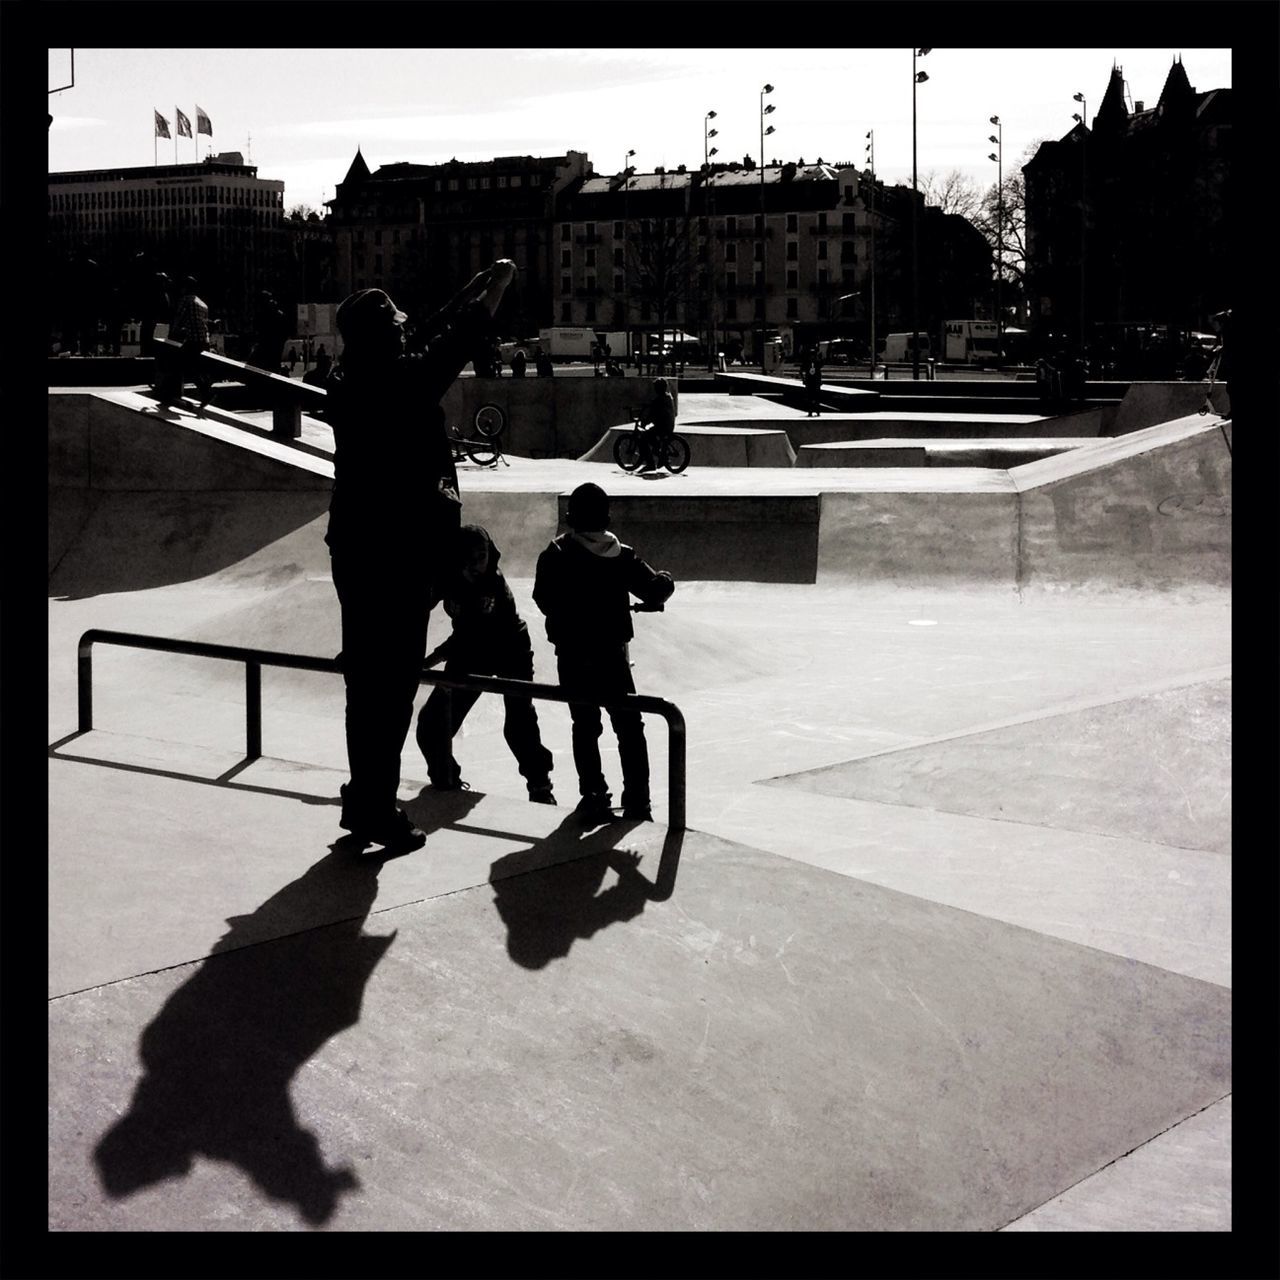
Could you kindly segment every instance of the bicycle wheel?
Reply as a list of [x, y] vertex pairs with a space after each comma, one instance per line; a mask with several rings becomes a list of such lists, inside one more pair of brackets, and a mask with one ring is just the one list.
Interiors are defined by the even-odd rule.
[[492, 403], [486, 403], [477, 410], [474, 419], [474, 424], [477, 431], [481, 436], [487, 439], [496, 438], [502, 431], [506, 424], [506, 415], [500, 406]]
[[464, 450], [469, 459], [476, 464], [486, 466], [496, 465], [500, 455], [499, 447], [492, 440], [466, 440], [461, 442]]
[[632, 472], [638, 470], [645, 460], [645, 454], [639, 433], [629, 430], [618, 435], [615, 441], [613, 450], [615, 462], [623, 471]]
[[677, 435], [673, 435], [666, 441], [665, 456], [665, 465], [672, 474], [679, 474], [688, 466], [690, 459], [690, 450], [687, 440]]

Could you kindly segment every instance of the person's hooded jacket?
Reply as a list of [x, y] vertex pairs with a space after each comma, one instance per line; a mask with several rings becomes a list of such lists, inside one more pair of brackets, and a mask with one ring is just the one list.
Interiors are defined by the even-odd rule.
[[630, 603], [631, 595], [650, 605], [662, 604], [675, 590], [670, 574], [652, 569], [630, 546], [622, 543], [609, 531], [569, 532], [554, 539], [538, 558], [532, 599], [546, 618], [547, 637], [557, 649], [574, 648], [594, 649], [627, 644], [634, 635]]

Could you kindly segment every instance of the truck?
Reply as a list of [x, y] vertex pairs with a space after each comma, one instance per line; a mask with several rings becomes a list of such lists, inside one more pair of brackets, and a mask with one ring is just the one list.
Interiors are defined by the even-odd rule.
[[[888, 333], [881, 352], [881, 359], [887, 363], [900, 363], [912, 360], [913, 333], [909, 332]], [[931, 358], [932, 354], [929, 336], [922, 331], [919, 335], [919, 359], [924, 360]]]
[[539, 343], [542, 350], [554, 360], [591, 360], [595, 346], [607, 343], [612, 357], [619, 360], [625, 359], [628, 352], [626, 331], [609, 331], [587, 327], [554, 326], [539, 329]]
[[970, 319], [944, 321], [944, 357], [947, 362], [972, 364], [997, 361], [1000, 357], [997, 324], [993, 321]]

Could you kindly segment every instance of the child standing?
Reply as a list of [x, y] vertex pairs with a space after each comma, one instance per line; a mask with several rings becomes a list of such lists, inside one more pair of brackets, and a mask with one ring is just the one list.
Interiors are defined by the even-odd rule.
[[[627, 646], [633, 635], [630, 602], [632, 594], [648, 605], [660, 605], [675, 591], [671, 575], [653, 569], [608, 529], [609, 497], [599, 486], [588, 482], [572, 491], [566, 517], [571, 530], [553, 540], [538, 558], [533, 593], [534, 602], [546, 618], [547, 636], [555, 647], [561, 688], [601, 701], [635, 692]], [[588, 820], [607, 821], [612, 818], [612, 798], [603, 775], [599, 745], [602, 723], [599, 706], [570, 704], [572, 744], [581, 797], [576, 812]], [[649, 762], [641, 714], [631, 709], [612, 709], [608, 712], [617, 737], [623, 777], [622, 805], [624, 818], [651, 821]]]
[[[500, 552], [483, 526], [463, 525], [456, 535], [454, 562], [442, 585], [443, 605], [453, 624], [452, 634], [424, 660], [427, 667], [445, 659], [445, 675], [486, 675], [529, 681], [533, 679], [533, 654], [527, 627], [519, 614], [509, 586], [499, 568]], [[447, 790], [466, 789], [451, 743], [480, 694], [476, 692], [435, 686], [417, 718], [416, 739], [427, 763], [430, 780], [435, 787]], [[504, 737], [515, 757], [533, 802], [555, 805], [550, 776], [554, 757], [541, 741], [537, 715], [531, 699], [504, 694]]]

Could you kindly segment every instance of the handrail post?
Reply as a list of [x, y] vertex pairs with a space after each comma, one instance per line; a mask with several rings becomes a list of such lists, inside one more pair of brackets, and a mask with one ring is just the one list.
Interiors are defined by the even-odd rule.
[[78, 728], [81, 733], [91, 731], [93, 726], [92, 669], [92, 641], [82, 637], [78, 650], [77, 677], [78, 707]]
[[250, 760], [258, 759], [261, 755], [261, 663], [254, 659], [247, 659], [245, 672], [246, 676], [246, 757]]
[[683, 717], [673, 705], [667, 718], [669, 731], [668, 767], [669, 789], [668, 813], [669, 828], [683, 832], [686, 828], [686, 735]]

